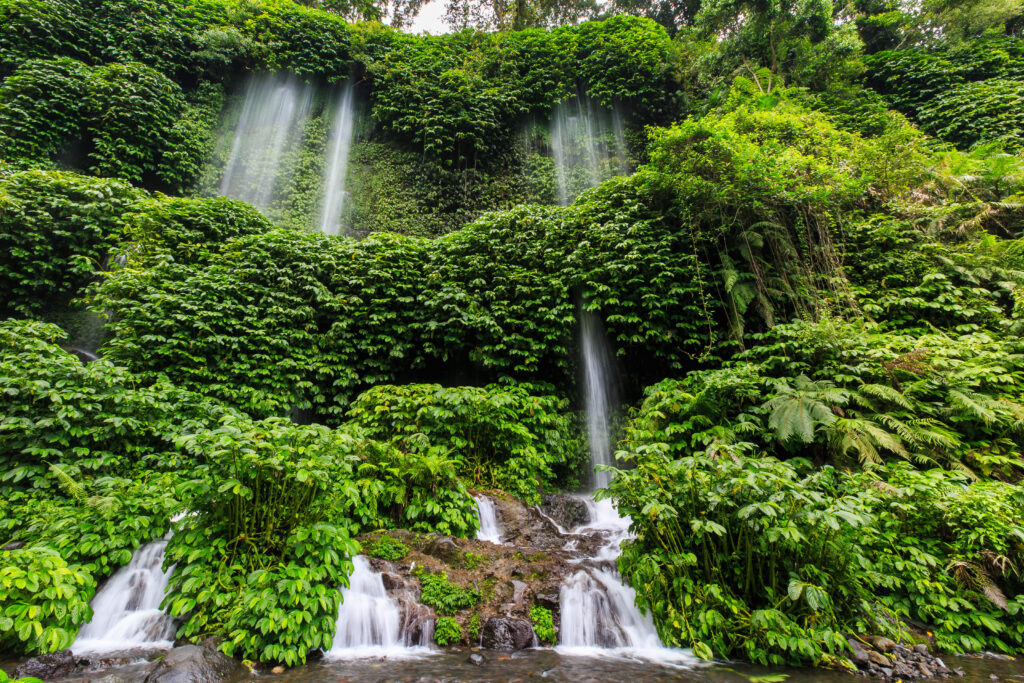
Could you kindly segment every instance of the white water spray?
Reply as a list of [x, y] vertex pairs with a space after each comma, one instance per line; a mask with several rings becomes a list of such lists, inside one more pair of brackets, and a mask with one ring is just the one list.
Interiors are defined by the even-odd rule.
[[265, 211], [279, 193], [278, 176], [286, 154], [296, 149], [301, 141], [304, 125], [309, 116], [313, 98], [313, 88], [291, 75], [286, 76], [262, 74], [254, 76], [247, 85], [244, 103], [234, 134], [233, 144], [223, 175], [219, 190], [221, 195], [245, 201]]
[[[583, 403], [586, 419], [588, 445], [591, 456], [591, 470], [597, 466], [609, 466], [613, 464], [613, 413], [618, 404], [615, 362], [603, 325], [599, 317], [593, 312], [582, 310], [580, 318], [580, 356], [582, 375]], [[593, 488], [604, 488], [610, 481], [611, 475], [604, 470], [592, 473]]]
[[482, 495], [474, 496], [477, 505], [479, 524], [479, 529], [477, 533], [477, 539], [501, 545], [502, 529], [498, 521], [495, 505], [491, 499]]
[[341, 89], [336, 98], [332, 121], [326, 170], [323, 180], [323, 201], [319, 228], [322, 233], [336, 235], [344, 232], [341, 225], [346, 194], [346, 184], [349, 155], [353, 138], [355, 116], [354, 97], [354, 88], [348, 82]]
[[170, 572], [162, 569], [167, 540], [161, 540], [143, 546], [135, 552], [129, 564], [118, 570], [95, 596], [92, 602], [94, 615], [91, 621], [82, 627], [72, 648], [76, 652], [105, 652], [126, 650], [139, 647], [171, 647], [176, 629], [173, 619], [159, 608], [168, 584]]
[[401, 631], [402, 616], [400, 606], [388, 596], [381, 574], [373, 571], [366, 557], [357, 555], [353, 560], [355, 569], [349, 579], [349, 587], [342, 589], [342, 602], [339, 608], [335, 634], [332, 647], [324, 656], [334, 659], [350, 659], [368, 657], [405, 657], [423, 652], [425, 648], [408, 647], [403, 638]]
[[579, 96], [555, 107], [550, 124], [550, 140], [555, 169], [557, 197], [560, 205], [567, 205], [584, 190], [599, 185], [604, 179], [627, 171], [627, 155], [621, 118], [617, 111], [608, 111], [597, 106], [588, 98]]

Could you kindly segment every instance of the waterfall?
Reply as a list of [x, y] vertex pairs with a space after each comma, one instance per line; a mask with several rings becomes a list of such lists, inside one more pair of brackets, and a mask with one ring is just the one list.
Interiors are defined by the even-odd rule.
[[[666, 663], [690, 665], [697, 660], [687, 651], [670, 649], [663, 646], [650, 615], [643, 615], [635, 605], [636, 592], [621, 581], [616, 565], [622, 542], [630, 537], [630, 518], [620, 516], [609, 499], [597, 500], [591, 495], [580, 499], [587, 505], [589, 521], [572, 530], [565, 549], [571, 551], [579, 547], [580, 536], [597, 539], [593, 553], [575, 560], [580, 568], [561, 586], [559, 595], [560, 629], [559, 651], [565, 654], [603, 655], [637, 657]], [[618, 404], [615, 362], [600, 318], [583, 305], [580, 316], [581, 380], [591, 466], [611, 464], [614, 439], [612, 415]], [[607, 472], [596, 472], [593, 479], [594, 488], [604, 488], [610, 483], [611, 475]]]
[[341, 589], [342, 599], [336, 623], [336, 630], [332, 647], [325, 655], [330, 658], [345, 659], [386, 656], [391, 657], [420, 653], [424, 648], [407, 647], [401, 632], [402, 612], [399, 604], [388, 596], [381, 574], [373, 571], [366, 557], [357, 555], [354, 559], [354, 570], [349, 579], [349, 587]]
[[244, 103], [234, 133], [234, 140], [219, 188], [220, 194], [245, 201], [265, 211], [279, 193], [278, 178], [285, 156], [300, 144], [304, 125], [310, 114], [313, 98], [313, 88], [291, 75], [262, 75], [253, 75], [246, 87]]
[[141, 547], [134, 553], [130, 562], [115, 573], [95, 596], [91, 604], [94, 614], [92, 620], [82, 627], [72, 648], [75, 652], [128, 650], [139, 646], [158, 647], [171, 647], [176, 630], [173, 619], [159, 608], [168, 584], [170, 572], [162, 569], [167, 540], [160, 540]]
[[[580, 317], [580, 357], [582, 374], [583, 404], [585, 414], [588, 445], [591, 456], [591, 471], [596, 465], [613, 465], [613, 413], [618, 404], [615, 360], [608, 343], [607, 337], [600, 318], [594, 313], [583, 308]], [[610, 482], [609, 472], [598, 471], [592, 474], [593, 488], [603, 488]]]
[[332, 119], [329, 143], [329, 153], [323, 181], [323, 200], [319, 228], [322, 233], [336, 235], [343, 232], [341, 224], [346, 193], [346, 180], [349, 154], [353, 136], [355, 115], [353, 86], [347, 83], [342, 87], [337, 96]]
[[474, 496], [477, 506], [479, 523], [479, 529], [477, 533], [477, 539], [497, 544], [502, 544], [501, 538], [502, 534], [502, 530], [497, 518], [496, 510], [492, 500], [484, 495]]
[[589, 98], [578, 96], [573, 99], [556, 105], [550, 123], [550, 142], [555, 171], [557, 197], [560, 205], [567, 205], [584, 190], [596, 186], [606, 179], [627, 170], [627, 155], [621, 117], [617, 111], [609, 111], [596, 106]]

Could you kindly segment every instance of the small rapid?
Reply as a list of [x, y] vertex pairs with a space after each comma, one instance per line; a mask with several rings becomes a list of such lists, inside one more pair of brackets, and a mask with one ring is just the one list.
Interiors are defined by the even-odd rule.
[[162, 569], [167, 541], [160, 540], [141, 547], [134, 553], [130, 562], [115, 573], [95, 596], [91, 604], [94, 612], [93, 618], [81, 628], [72, 649], [75, 653], [123, 651], [141, 647], [170, 648], [176, 631], [174, 620], [160, 608], [171, 573]]
[[[403, 634], [403, 616], [401, 606], [389, 596], [385, 587], [382, 574], [374, 571], [366, 557], [357, 555], [353, 560], [354, 568], [349, 580], [349, 586], [342, 589], [342, 599], [336, 623], [336, 631], [331, 649], [324, 656], [331, 659], [356, 659], [370, 657], [384, 657], [391, 658], [415, 656], [430, 652], [429, 648], [412, 645], [408, 634]], [[433, 629], [428, 629], [420, 635], [421, 641], [429, 642]]]
[[486, 496], [480, 495], [475, 495], [474, 499], [477, 505], [479, 528], [476, 537], [479, 540], [487, 541], [496, 544], [501, 545], [503, 531], [498, 519], [496, 508], [492, 500]]

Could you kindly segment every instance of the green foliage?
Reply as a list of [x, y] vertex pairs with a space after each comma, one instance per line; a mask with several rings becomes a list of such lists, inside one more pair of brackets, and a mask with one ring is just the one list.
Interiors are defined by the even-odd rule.
[[352, 488], [345, 480], [352, 472], [351, 438], [322, 427], [298, 427], [277, 419], [258, 423], [232, 417], [215, 430], [182, 437], [178, 442], [200, 461], [195, 480], [180, 488], [194, 514], [182, 520], [167, 547], [167, 562], [175, 566], [164, 602], [171, 614], [183, 618], [178, 637], [197, 638], [216, 633], [227, 638], [221, 648], [227, 653], [256, 661], [282, 662], [290, 666], [303, 663], [309, 650], [331, 647], [340, 595], [336, 588], [347, 580], [358, 545], [349, 535], [344, 512]]
[[[476, 591], [467, 589], [452, 583], [448, 580], [446, 572], [432, 574], [420, 568], [415, 571], [421, 583], [421, 589], [420, 602], [424, 604], [435, 608], [440, 615], [453, 615], [458, 611], [470, 608], [478, 602], [480, 596]], [[461, 629], [458, 636], [461, 640]]]
[[473, 612], [466, 627], [466, 633], [469, 639], [471, 645], [479, 642], [481, 630], [481, 616], [479, 612]]
[[443, 616], [438, 618], [435, 626], [434, 639], [437, 644], [443, 647], [452, 644], [456, 644], [461, 642], [463, 638], [463, 631], [454, 617]]
[[1018, 106], [1022, 96], [1020, 84], [1024, 76], [1024, 48], [1019, 39], [990, 33], [979, 39], [955, 46], [882, 51], [868, 57], [869, 83], [886, 97], [895, 108], [905, 113], [918, 123], [924, 131], [962, 147], [969, 147], [975, 143], [998, 141], [1010, 149], [1019, 149], [1024, 142], [1024, 126]]
[[530, 615], [535, 634], [540, 642], [554, 645], [558, 639], [553, 621], [552, 611], [540, 605], [532, 605], [530, 609]]
[[44, 683], [40, 679], [33, 677], [24, 677], [17, 679], [12, 679], [2, 670], [0, 670], [0, 683]]
[[365, 554], [372, 557], [389, 561], [398, 561], [404, 559], [409, 552], [408, 547], [400, 541], [388, 535], [383, 535], [364, 550]]
[[471, 552], [466, 552], [463, 556], [463, 563], [466, 568], [470, 570], [473, 570], [479, 567], [483, 562], [485, 558], [483, 555]]
[[351, 421], [367, 429], [370, 435], [380, 439], [392, 436], [423, 436], [423, 442], [452, 455], [460, 474], [478, 487], [500, 488], [529, 501], [538, 499], [538, 486], [553, 483], [553, 466], [574, 463], [578, 444], [572, 437], [571, 421], [561, 412], [568, 406], [554, 396], [534, 396], [527, 388], [498, 386], [445, 388], [438, 385], [384, 386], [373, 387], [358, 397], [353, 403], [348, 415]]
[[138, 193], [122, 182], [88, 178], [72, 174], [27, 170], [0, 179], [0, 315], [35, 313], [66, 300], [78, 293], [106, 263], [107, 255], [120, 236], [120, 218], [138, 197]]
[[91, 615], [88, 599], [95, 586], [94, 579], [86, 569], [76, 566], [69, 566], [55, 551], [41, 548], [0, 551], [0, 645], [9, 653], [39, 654], [67, 648], [74, 641], [78, 626], [88, 620]]

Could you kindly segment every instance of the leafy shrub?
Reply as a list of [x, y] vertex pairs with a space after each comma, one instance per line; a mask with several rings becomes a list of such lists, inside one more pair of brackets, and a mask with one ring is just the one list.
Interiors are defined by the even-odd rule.
[[436, 385], [376, 386], [358, 397], [349, 411], [349, 418], [377, 438], [386, 438], [391, 435], [423, 435], [431, 446], [452, 454], [461, 474], [479, 487], [500, 488], [532, 502], [538, 495], [538, 484], [553, 483], [552, 465], [572, 462], [576, 443], [565, 436], [572, 433], [571, 422], [558, 412], [565, 409], [565, 403], [552, 396], [533, 396], [526, 388], [490, 386], [483, 388], [466, 387], [446, 388]]
[[56, 345], [65, 335], [58, 327], [37, 322], [8, 320], [0, 322], [0, 413], [0, 464], [5, 484], [54, 490], [61, 485], [52, 466], [75, 481], [83, 482], [98, 476], [129, 476], [141, 470], [164, 471], [188, 466], [190, 459], [174, 442], [178, 436], [206, 425], [227, 411], [212, 402], [163, 383], [137, 388], [137, 380], [124, 370], [104, 360], [86, 364]]
[[443, 647], [455, 643], [461, 642], [463, 635], [462, 629], [454, 617], [448, 617], [444, 616], [438, 618], [435, 626], [434, 639], [437, 644]]
[[221, 648], [227, 653], [258, 661], [281, 662], [290, 665], [304, 663], [309, 650], [330, 649], [340, 597], [338, 590], [352, 570], [351, 556], [358, 552], [358, 544], [350, 538], [344, 514], [346, 478], [351, 475], [353, 457], [346, 436], [321, 427], [299, 427], [278, 419], [259, 423], [233, 417], [214, 430], [179, 438], [179, 443], [201, 460], [196, 479], [181, 488], [194, 514], [182, 520], [167, 547], [167, 561], [175, 566], [164, 602], [171, 614], [183, 618], [178, 637], [193, 639], [218, 634], [227, 638]]
[[534, 630], [537, 637], [542, 643], [555, 644], [557, 640], [557, 636], [553, 620], [552, 612], [548, 609], [539, 605], [532, 605], [530, 609], [530, 615]]
[[38, 313], [48, 307], [58, 307], [80, 291], [106, 263], [107, 255], [120, 236], [120, 218], [137, 199], [138, 193], [123, 182], [89, 178], [68, 173], [28, 171], [0, 178], [0, 315], [5, 317], [17, 313]]
[[365, 549], [364, 553], [370, 557], [391, 561], [397, 561], [406, 557], [409, 551], [408, 547], [399, 540], [387, 535], [383, 535], [371, 545]]
[[39, 654], [67, 648], [74, 640], [79, 626], [91, 617], [89, 599], [95, 587], [95, 581], [88, 571], [80, 567], [68, 565], [56, 551], [43, 548], [0, 551], [0, 645], [8, 652]]
[[473, 612], [466, 627], [466, 633], [469, 639], [470, 644], [473, 645], [479, 643], [481, 630], [482, 626], [481, 622], [482, 618], [479, 612]]
[[43, 683], [40, 679], [33, 677], [24, 677], [17, 679], [12, 679], [2, 670], [0, 670], [0, 683]]
[[421, 568], [417, 568], [416, 573], [421, 583], [420, 603], [434, 607], [440, 615], [451, 615], [458, 611], [470, 608], [478, 602], [480, 596], [474, 591], [463, 588], [448, 581], [446, 572], [434, 574], [427, 572]]

